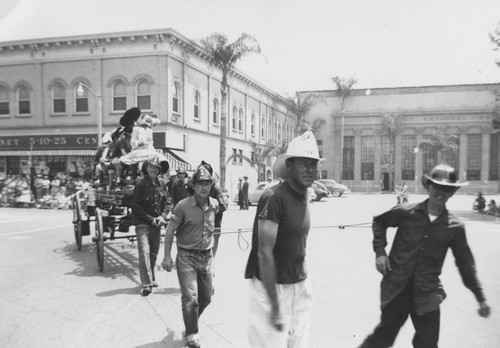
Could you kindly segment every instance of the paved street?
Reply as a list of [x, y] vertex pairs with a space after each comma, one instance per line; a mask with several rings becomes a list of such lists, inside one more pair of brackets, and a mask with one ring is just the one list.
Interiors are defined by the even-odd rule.
[[[151, 348], [183, 346], [183, 329], [178, 282], [175, 273], [159, 272], [160, 287], [149, 297], [140, 297], [136, 244], [124, 239], [106, 242], [104, 272], [98, 272], [95, 249], [90, 236], [85, 236], [82, 251], [76, 250], [73, 232], [72, 211], [0, 208], [0, 347], [130, 347]], [[310, 347], [356, 347], [378, 322], [379, 310], [379, 276], [374, 267], [374, 255], [371, 249], [371, 232], [369, 225], [349, 226], [353, 224], [370, 223], [372, 216], [391, 207], [396, 201], [395, 195], [365, 195], [353, 194], [345, 197], [325, 199], [312, 205], [313, 225], [308, 244], [308, 262], [315, 300]], [[500, 348], [500, 220], [470, 212], [474, 196], [458, 196], [452, 198], [448, 206], [466, 221], [469, 241], [476, 258], [480, 278], [493, 313], [489, 319], [479, 318], [474, 297], [462, 284], [450, 252], [445, 264], [442, 279], [448, 297], [442, 306], [440, 347]], [[216, 265], [215, 298], [201, 318], [200, 336], [204, 348], [247, 347], [246, 329], [248, 312], [249, 282], [242, 277], [249, 249], [245, 249], [251, 239], [250, 229], [256, 208], [241, 212], [234, 206], [224, 215], [223, 232], [231, 232], [222, 236]], [[396, 341], [396, 348], [411, 347], [412, 326], [409, 320]], [[424, 195], [410, 195], [410, 202], [425, 199]], [[242, 229], [241, 239], [235, 232]], [[488, 197], [499, 201], [500, 196]]]

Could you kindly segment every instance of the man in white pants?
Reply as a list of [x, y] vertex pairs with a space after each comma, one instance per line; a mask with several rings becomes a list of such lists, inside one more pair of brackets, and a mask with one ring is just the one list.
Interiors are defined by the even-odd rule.
[[309, 131], [291, 141], [285, 154], [279, 155], [273, 167], [274, 175], [287, 180], [281, 184], [271, 187], [264, 192], [259, 201], [253, 227], [252, 246], [244, 277], [252, 280], [253, 289], [250, 304], [249, 340], [252, 347], [261, 347], [278, 348], [283, 347], [293, 348], [308, 347], [312, 299], [311, 288], [305, 263], [306, 242], [310, 226], [309, 204], [307, 191], [317, 177], [317, 165], [320, 160], [316, 140], [312, 132]]

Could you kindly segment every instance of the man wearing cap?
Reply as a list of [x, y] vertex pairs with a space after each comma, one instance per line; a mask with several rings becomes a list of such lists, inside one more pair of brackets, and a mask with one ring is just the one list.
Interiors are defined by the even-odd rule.
[[271, 348], [290, 347], [308, 347], [311, 308], [312, 304], [311, 288], [305, 261], [306, 243], [310, 225], [309, 203], [307, 191], [316, 178], [319, 155], [316, 140], [312, 132], [308, 131], [291, 141], [285, 154], [279, 155], [272, 168], [276, 176], [287, 180], [268, 189], [262, 195], [259, 201], [253, 227], [252, 246], [245, 273], [245, 278], [252, 279], [252, 293], [250, 303], [250, 319], [248, 336], [252, 347], [267, 347]]
[[177, 172], [177, 179], [173, 185], [172, 186], [172, 203], [174, 207], [183, 199], [189, 196], [188, 187], [188, 176], [186, 172], [182, 170]]
[[185, 327], [185, 339], [188, 347], [199, 347], [198, 326], [198, 319], [211, 301], [212, 293], [212, 267], [213, 257], [212, 250], [214, 243], [214, 231], [215, 217], [220, 208], [217, 200], [209, 196], [213, 183], [210, 173], [204, 166], [200, 166], [193, 175], [192, 180], [194, 194], [180, 201], [174, 208], [171, 214], [171, 219], [168, 225], [165, 237], [165, 252], [162, 267], [169, 272], [174, 268], [171, 253], [174, 233], [176, 233], [177, 252], [176, 265], [181, 293], [182, 311]]
[[[372, 227], [374, 236], [373, 246], [376, 256], [376, 268], [383, 276], [381, 284], [381, 320], [373, 333], [366, 338], [360, 348], [374, 348], [391, 347], [401, 327], [410, 315], [414, 328], [413, 347], [430, 348], [438, 348], [440, 317], [440, 304], [446, 296], [439, 278], [448, 248], [452, 250], [456, 263], [465, 286], [471, 290], [479, 304], [478, 314], [483, 317], [489, 317], [490, 310], [477, 277], [474, 258], [467, 242], [464, 223], [446, 209], [446, 203], [464, 183], [457, 182], [458, 174], [454, 168], [441, 163], [422, 177], [422, 183], [428, 192], [428, 197], [424, 202], [399, 205], [380, 215], [374, 217]], [[386, 230], [391, 227], [397, 227], [389, 257], [386, 253], [387, 240]]]
[[166, 224], [166, 219], [169, 213], [168, 194], [165, 183], [157, 177], [161, 171], [168, 171], [168, 162], [160, 162], [157, 157], [144, 163], [142, 167], [144, 178], [137, 182], [135, 186], [132, 198], [132, 210], [134, 218], [138, 246], [139, 260], [139, 271], [142, 287], [141, 296], [147, 296], [152, 292], [152, 288], [158, 286], [155, 277], [155, 267], [160, 244], [160, 229], [161, 225]]

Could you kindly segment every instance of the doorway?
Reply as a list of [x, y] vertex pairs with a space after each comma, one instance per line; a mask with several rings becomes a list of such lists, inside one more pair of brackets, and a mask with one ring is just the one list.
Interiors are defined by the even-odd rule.
[[390, 174], [386, 172], [384, 173], [382, 173], [382, 191], [390, 191]]

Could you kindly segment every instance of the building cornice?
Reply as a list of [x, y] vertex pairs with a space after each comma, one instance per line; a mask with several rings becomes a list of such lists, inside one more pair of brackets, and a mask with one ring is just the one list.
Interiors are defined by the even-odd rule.
[[[195, 55], [209, 63], [212, 63], [203, 49], [199, 44], [183, 35], [171, 28], [160, 29], [140, 30], [133, 31], [90, 34], [73, 36], [55, 37], [12, 41], [0, 42], [0, 54], [4, 51], [10, 52], [19, 50], [23, 51], [38, 52], [45, 48], [79, 46], [86, 46], [92, 48], [100, 47], [114, 43], [141, 41], [149, 41], [153, 40], [159, 43], [168, 43], [172, 45], [176, 44], [188, 53]], [[286, 100], [281, 96], [237, 69], [232, 69], [230, 76], [255, 89], [266, 95], [279, 104], [286, 105]]]

